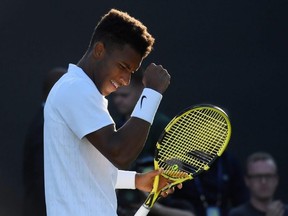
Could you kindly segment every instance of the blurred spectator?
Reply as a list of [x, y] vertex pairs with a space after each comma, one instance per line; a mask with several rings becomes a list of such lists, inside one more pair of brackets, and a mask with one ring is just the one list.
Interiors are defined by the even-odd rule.
[[21, 198], [22, 198], [17, 190], [9, 181], [2, 178], [3, 174], [4, 173], [0, 172], [0, 177], [1, 175], [0, 182], [0, 215], [3, 216], [18, 216], [22, 214], [22, 209], [18, 207], [22, 205], [22, 201]]
[[248, 200], [248, 193], [244, 182], [241, 168], [239, 163], [226, 150], [222, 156], [217, 159], [208, 171], [201, 174], [190, 181], [184, 182], [182, 190], [176, 190], [175, 193], [162, 200], [162, 204], [181, 209], [186, 209], [198, 216], [227, 216], [229, 210], [232, 206], [236, 206], [243, 203]]
[[229, 216], [288, 216], [288, 207], [279, 200], [274, 200], [274, 195], [278, 185], [279, 179], [277, 169], [277, 165], [274, 159], [270, 154], [263, 152], [256, 152], [248, 157], [246, 164], [246, 168], [245, 181], [246, 185], [250, 192], [250, 200], [246, 203], [235, 208], [230, 211]]
[[[117, 114], [113, 117], [115, 121], [117, 128], [120, 128], [129, 119], [132, 112], [141, 94], [144, 87], [142, 82], [143, 72], [141, 68], [131, 76], [131, 80], [129, 85], [118, 88], [116, 92], [114, 92], [112, 96], [113, 103], [115, 106], [116, 111], [117, 109]], [[154, 120], [149, 132], [144, 149], [143, 149], [138, 158], [142, 158], [148, 156], [154, 156], [154, 154], [156, 143], [163, 130], [170, 120], [170, 118], [164, 114], [158, 111], [155, 116]]]
[[[112, 98], [116, 111], [114, 118], [117, 128], [120, 128], [129, 119], [132, 112], [141, 94], [144, 87], [142, 80], [142, 74], [143, 72], [141, 68], [140, 70], [134, 73], [131, 78], [130, 85], [121, 87], [115, 92], [113, 93]], [[170, 120], [170, 118], [162, 113], [158, 111], [155, 116], [154, 121], [150, 129], [149, 135], [148, 135], [145, 146], [134, 163], [130, 166], [131, 170], [135, 170], [142, 173], [148, 171], [152, 170], [154, 166], [153, 161], [156, 143], [163, 130]], [[134, 190], [122, 190], [117, 191], [118, 204], [118, 208], [117, 212], [119, 216], [133, 216], [138, 209], [143, 203], [148, 195], [140, 191]], [[163, 206], [162, 204], [156, 203], [149, 214], [149, 215], [166, 216], [172, 215], [183, 216], [194, 216], [191, 213], [184, 211]]]
[[24, 160], [23, 171], [24, 193], [24, 203], [23, 216], [42, 216], [46, 215], [45, 201], [44, 190], [44, 170], [43, 147], [43, 127], [44, 121], [43, 114], [43, 110], [45, 102], [50, 90], [57, 80], [66, 72], [66, 68], [57, 67], [48, 72], [45, 77], [43, 82], [42, 91], [42, 102], [27, 132], [24, 147]]

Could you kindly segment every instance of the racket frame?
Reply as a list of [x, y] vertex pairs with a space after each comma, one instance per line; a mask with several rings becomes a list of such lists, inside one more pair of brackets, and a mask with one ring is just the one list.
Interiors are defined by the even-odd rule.
[[157, 170], [160, 168], [157, 158], [158, 152], [161, 147], [161, 143], [163, 138], [168, 131], [170, 131], [171, 127], [176, 124], [177, 121], [181, 119], [181, 117], [187, 113], [191, 112], [195, 110], [200, 110], [205, 109], [212, 110], [217, 112], [224, 118], [227, 125], [227, 134], [225, 142], [217, 152], [215, 156], [203, 169], [196, 173], [192, 175], [192, 173], [188, 174], [184, 177], [179, 179], [180, 178], [174, 178], [170, 176], [165, 174], [165, 170], [161, 175], [173, 182], [159, 190], [159, 183], [160, 177], [156, 176], [153, 183], [153, 188], [144, 203], [139, 209], [134, 216], [143, 216], [147, 215], [154, 204], [161, 196], [159, 195], [163, 192], [175, 186], [188, 180], [191, 180], [203, 172], [209, 170], [211, 166], [216, 159], [221, 156], [227, 147], [228, 144], [231, 137], [231, 123], [229, 118], [227, 114], [224, 110], [217, 106], [209, 104], [200, 104], [195, 106], [191, 106], [183, 110], [176, 115], [168, 124], [165, 128], [160, 136], [156, 145], [156, 149], [154, 161], [154, 169]]

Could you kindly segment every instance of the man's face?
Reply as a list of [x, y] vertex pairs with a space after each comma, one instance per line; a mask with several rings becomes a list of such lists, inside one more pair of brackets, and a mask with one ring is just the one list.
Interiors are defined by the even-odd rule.
[[252, 197], [259, 200], [267, 200], [272, 199], [278, 184], [277, 168], [276, 167], [275, 163], [271, 160], [258, 160], [260, 161], [252, 162], [250, 163], [247, 168], [247, 176], [245, 177], [245, 181], [247, 186], [250, 190], [251, 196]]
[[93, 79], [98, 89], [102, 95], [106, 96], [110, 94], [118, 89], [118, 87], [129, 85], [131, 76], [132, 73], [138, 69], [141, 64], [142, 60], [142, 56], [138, 53], [132, 48], [128, 45], [124, 45], [123, 49], [114, 49], [110, 51], [104, 50], [101, 57], [97, 63], [97, 70], [94, 74], [94, 78]]
[[130, 115], [132, 112], [141, 94], [142, 90], [142, 88], [137, 86], [130, 85], [128, 86], [124, 86], [119, 88], [113, 95], [113, 101], [119, 113], [123, 115]]

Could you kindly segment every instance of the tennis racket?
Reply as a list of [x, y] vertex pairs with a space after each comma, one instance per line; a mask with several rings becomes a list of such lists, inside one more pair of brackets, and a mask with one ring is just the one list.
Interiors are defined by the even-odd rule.
[[207, 171], [215, 160], [222, 155], [228, 144], [231, 134], [231, 125], [228, 115], [219, 107], [212, 105], [199, 105], [197, 106], [189, 107], [181, 112], [171, 120], [162, 133], [156, 145], [156, 152], [154, 160], [154, 168], [158, 170], [160, 167], [164, 170], [161, 175], [173, 182], [162, 189], [158, 189], [159, 181], [159, 176], [155, 177], [152, 190], [143, 205], [138, 210], [134, 216], [146, 216], [157, 200], [161, 197], [161, 193], [185, 181], [190, 180], [204, 171]]

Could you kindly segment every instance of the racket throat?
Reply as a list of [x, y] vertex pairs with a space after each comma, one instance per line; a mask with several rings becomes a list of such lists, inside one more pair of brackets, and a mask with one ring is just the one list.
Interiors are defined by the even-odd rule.
[[153, 194], [149, 194], [149, 195], [145, 201], [144, 205], [149, 208], [153, 205], [153, 201], [155, 196], [154, 192]]
[[144, 205], [145, 207], [149, 209], [153, 206], [155, 202], [161, 198], [161, 196], [158, 196], [154, 193], [150, 194], [149, 195], [146, 199]]

